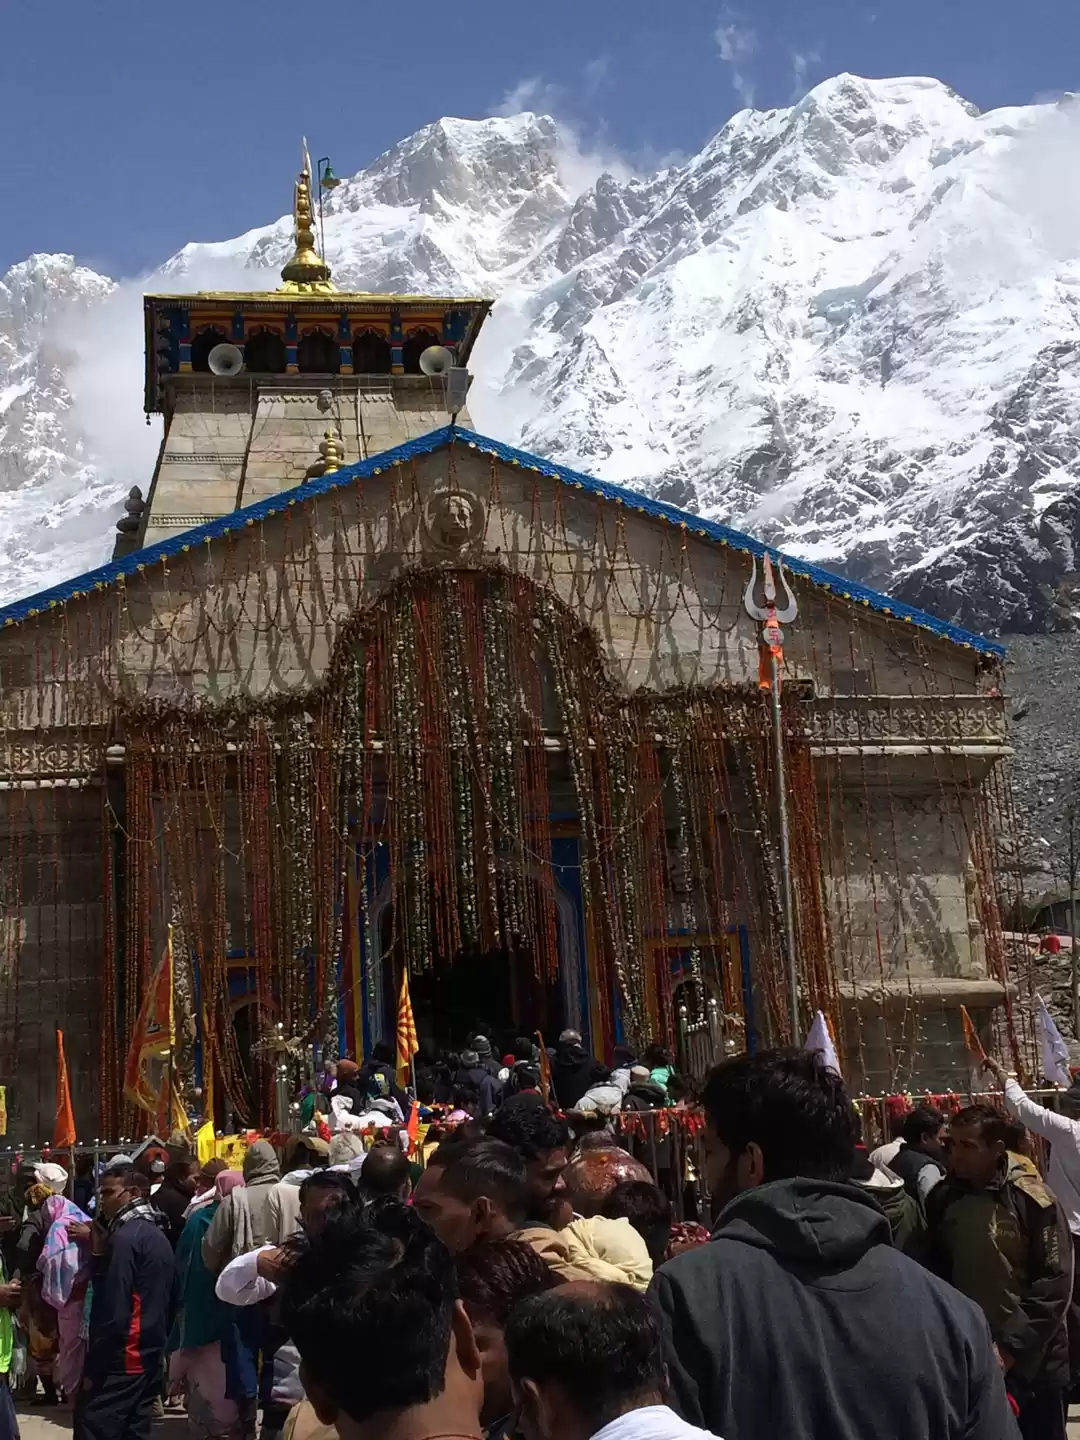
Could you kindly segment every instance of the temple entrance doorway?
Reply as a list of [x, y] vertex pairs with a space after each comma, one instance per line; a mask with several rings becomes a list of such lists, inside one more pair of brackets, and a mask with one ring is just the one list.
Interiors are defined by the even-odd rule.
[[[418, 1036], [439, 1048], [458, 1049], [481, 1026], [505, 1052], [516, 1035], [531, 1035], [539, 1028], [547, 1037], [576, 1022], [568, 1016], [567, 985], [564, 973], [566, 934], [560, 933], [559, 974], [552, 979], [537, 974], [536, 957], [527, 936], [517, 936], [506, 946], [486, 950], [479, 947], [462, 949], [447, 959], [435, 953], [428, 969], [410, 974], [410, 992]], [[382, 1023], [379, 1037], [393, 1038], [396, 1026], [396, 1008], [402, 973], [401, 947], [394, 938], [394, 906], [388, 903], [381, 914], [378, 928], [381, 956], [378, 1016]]]

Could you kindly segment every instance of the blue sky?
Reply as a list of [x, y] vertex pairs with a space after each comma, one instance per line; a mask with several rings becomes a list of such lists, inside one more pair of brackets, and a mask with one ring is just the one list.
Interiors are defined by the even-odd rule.
[[0, 271], [35, 250], [63, 250], [112, 275], [133, 275], [156, 264], [187, 240], [224, 238], [274, 218], [287, 208], [299, 137], [306, 131], [314, 155], [330, 152], [339, 173], [352, 173], [403, 136], [439, 116], [492, 114], [513, 93], [574, 123], [586, 140], [637, 160], [695, 150], [750, 98], [759, 106], [780, 106], [817, 81], [844, 69], [867, 75], [933, 74], [985, 109], [1080, 88], [1080, 4], [1069, 0], [933, 0], [770, 0], [728, 5], [692, 0], [419, 0], [387, 4], [361, 0], [191, 0], [0, 0], [0, 132], [4, 147], [4, 198], [0, 206]]

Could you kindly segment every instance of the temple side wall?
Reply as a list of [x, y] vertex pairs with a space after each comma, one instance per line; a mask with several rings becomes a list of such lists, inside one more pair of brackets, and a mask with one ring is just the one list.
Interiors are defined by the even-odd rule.
[[39, 1147], [52, 1141], [56, 1108], [57, 1028], [62, 1028], [79, 1139], [90, 1142], [98, 1133], [98, 1065], [102, 999], [100, 975], [103, 932], [102, 794], [98, 786], [41, 791], [0, 791], [0, 833], [13, 838], [0, 849], [0, 885], [6, 916], [0, 953], [0, 1080], [7, 1086], [8, 1134], [0, 1143]]

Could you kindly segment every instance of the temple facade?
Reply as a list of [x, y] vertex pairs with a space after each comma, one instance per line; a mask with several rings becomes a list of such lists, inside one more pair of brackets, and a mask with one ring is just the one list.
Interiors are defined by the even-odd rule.
[[[299, 1068], [392, 1034], [395, 996], [407, 971], [421, 1036], [457, 1042], [479, 1018], [502, 1030], [580, 1028], [596, 1052], [660, 1037], [690, 1057], [801, 1038], [817, 1009], [829, 1017], [852, 1090], [870, 1095], [967, 1088], [961, 1005], [986, 1034], [1000, 1024], [1018, 1049], [999, 914], [995, 851], [1006, 740], [998, 646], [710, 522], [481, 437], [447, 407], [447, 376], [420, 373], [422, 351], [439, 346], [460, 371], [488, 307], [487, 300], [338, 294], [312, 244], [307, 172], [297, 182], [297, 253], [271, 295], [147, 296], [147, 406], [165, 414], [164, 442], [147, 499], [132, 498], [110, 565], [0, 611], [0, 872], [5, 918], [0, 964], [0, 1063], [13, 1134], [31, 1144], [52, 1129], [55, 1025], [65, 1030], [81, 1136], [132, 1133], [118, 1083], [141, 996], [159, 956], [172, 944], [177, 1035], [175, 1071], [185, 1097], [253, 1122], [271, 1119], [275, 1065]], [[221, 344], [241, 352], [236, 373], [216, 375], [210, 359]], [[768, 580], [787, 614], [782, 638], [769, 620]]]

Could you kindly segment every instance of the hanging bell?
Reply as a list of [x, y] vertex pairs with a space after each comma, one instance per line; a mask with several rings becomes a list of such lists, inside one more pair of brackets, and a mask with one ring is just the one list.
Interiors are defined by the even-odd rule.
[[324, 189], [332, 189], [337, 187], [343, 182], [334, 174], [329, 158], [325, 163], [325, 168], [322, 172], [320, 178], [320, 186]]

